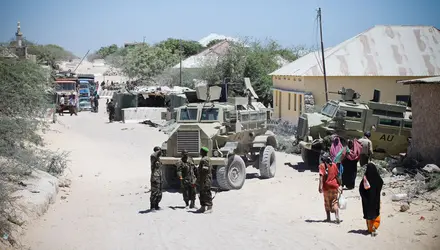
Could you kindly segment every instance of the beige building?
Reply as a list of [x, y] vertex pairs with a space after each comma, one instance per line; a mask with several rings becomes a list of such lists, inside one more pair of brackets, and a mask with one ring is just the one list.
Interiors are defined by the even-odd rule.
[[428, 78], [401, 81], [397, 84], [409, 85], [411, 94], [412, 106], [412, 153], [416, 151], [420, 154], [426, 163], [434, 163], [440, 166], [440, 127], [438, 121], [440, 121], [440, 77], [432, 77]]
[[[396, 85], [396, 81], [423, 77], [440, 75], [440, 32], [437, 28], [430, 26], [376, 26], [334, 47], [326, 49], [324, 53], [325, 57], [328, 91], [336, 92], [343, 87], [353, 89], [361, 94], [360, 101], [370, 101], [373, 97], [373, 89], [381, 90], [381, 101], [393, 103], [397, 101], [408, 101], [410, 93], [409, 86], [401, 84]], [[322, 66], [322, 54], [318, 52], [312, 52], [270, 74], [273, 78], [273, 94], [274, 118], [279, 118], [296, 123], [300, 114], [305, 110], [304, 96], [308, 93], [312, 93], [317, 109], [326, 103], [324, 80]], [[328, 93], [329, 99], [337, 99], [339, 95]]]

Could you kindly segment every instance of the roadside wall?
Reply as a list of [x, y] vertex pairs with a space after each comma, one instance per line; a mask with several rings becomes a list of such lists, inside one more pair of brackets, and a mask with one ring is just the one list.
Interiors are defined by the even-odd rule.
[[150, 120], [153, 122], [162, 122], [161, 115], [162, 112], [166, 112], [167, 110], [166, 108], [144, 107], [139, 107], [137, 108], [126, 108], [122, 109], [122, 121], [125, 123], [132, 123], [141, 122], [146, 120]]
[[410, 86], [412, 103], [412, 118], [413, 122], [412, 133], [412, 148], [420, 153], [424, 160], [429, 161], [426, 163], [434, 163], [440, 166], [440, 126], [438, 122], [440, 121], [440, 84], [412, 84]]

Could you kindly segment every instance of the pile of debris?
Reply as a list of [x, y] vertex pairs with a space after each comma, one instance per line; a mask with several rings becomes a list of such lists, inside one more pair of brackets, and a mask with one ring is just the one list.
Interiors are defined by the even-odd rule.
[[295, 133], [296, 135], [296, 130], [297, 126], [290, 122], [277, 119], [279, 120], [272, 120], [268, 121], [268, 130], [272, 131], [274, 133], [277, 140], [278, 148], [277, 146], [277, 151], [285, 152], [286, 153], [298, 153], [298, 148], [296, 144], [295, 145], [296, 140]]

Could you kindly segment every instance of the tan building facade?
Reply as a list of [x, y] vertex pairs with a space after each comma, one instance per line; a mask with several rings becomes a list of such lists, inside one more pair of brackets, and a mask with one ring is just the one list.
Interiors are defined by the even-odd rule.
[[419, 153], [422, 157], [425, 163], [433, 163], [440, 166], [440, 127], [439, 123], [440, 119], [440, 77], [433, 77], [431, 78], [418, 79], [409, 81], [403, 81], [404, 84], [410, 87], [412, 102], [412, 153]]
[[[396, 84], [396, 81], [419, 78], [425, 76], [433, 76], [440, 75], [440, 31], [434, 27], [426, 26], [376, 26], [334, 47], [325, 50], [328, 95], [329, 99], [338, 99], [339, 95], [330, 93], [340, 91], [343, 87], [355, 89], [361, 96], [360, 101], [368, 101], [372, 99], [374, 88], [381, 91], [380, 101], [392, 103], [399, 101], [408, 101], [410, 94], [409, 86], [401, 84]], [[321, 56], [321, 52], [312, 52], [270, 74], [273, 81], [273, 97], [274, 117], [294, 123], [298, 122], [298, 118], [304, 110], [304, 96], [308, 93], [312, 93], [317, 110], [325, 104], [325, 89]]]

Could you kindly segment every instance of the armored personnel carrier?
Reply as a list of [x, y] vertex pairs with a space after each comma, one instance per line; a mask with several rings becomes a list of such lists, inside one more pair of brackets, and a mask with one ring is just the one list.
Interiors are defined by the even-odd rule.
[[319, 157], [321, 150], [328, 150], [331, 145], [329, 141], [322, 139], [336, 133], [341, 139], [342, 144], [348, 139], [361, 138], [366, 130], [371, 132], [371, 140], [373, 144], [374, 156], [380, 158], [385, 155], [396, 155], [406, 151], [408, 146], [408, 138], [411, 137], [411, 130], [412, 126], [411, 113], [406, 106], [380, 102], [380, 91], [374, 89], [374, 95], [373, 99], [367, 103], [360, 103], [356, 101], [361, 96], [352, 89], [344, 89], [334, 93], [340, 95], [340, 100], [332, 100], [326, 103], [319, 113], [304, 113], [299, 117], [296, 136], [304, 163], [312, 167], [318, 167], [319, 161]]
[[274, 178], [276, 169], [275, 149], [277, 144], [274, 134], [267, 130], [267, 122], [271, 114], [271, 110], [267, 108], [261, 103], [255, 100], [258, 98], [247, 77], [245, 83], [247, 97], [227, 98], [227, 84], [211, 85], [198, 85], [195, 92], [186, 92], [189, 104], [174, 109], [177, 126], [170, 134], [169, 139], [162, 145], [163, 155], [160, 159], [164, 165], [163, 170], [163, 181], [164, 187], [172, 188], [179, 187], [180, 183], [177, 177], [175, 165], [181, 157], [181, 151], [186, 149], [196, 165], [200, 160], [199, 153], [200, 147], [209, 147], [209, 155], [213, 169], [213, 176], [221, 190], [241, 189], [246, 179], [246, 167], [251, 165], [258, 169], [262, 178]]

